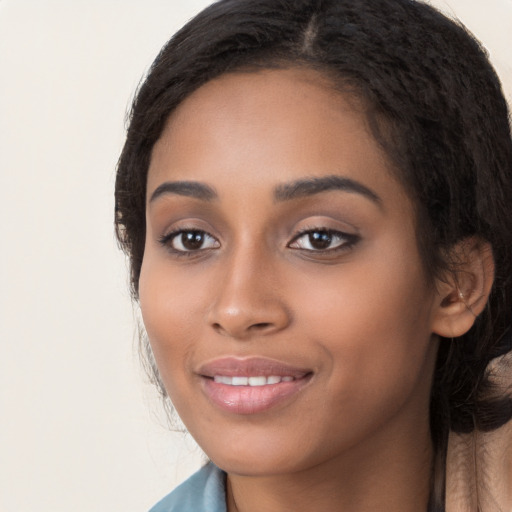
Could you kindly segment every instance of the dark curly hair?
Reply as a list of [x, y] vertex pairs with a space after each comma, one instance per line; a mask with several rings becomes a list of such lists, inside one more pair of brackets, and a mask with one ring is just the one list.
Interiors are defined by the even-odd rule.
[[[494, 430], [512, 418], [511, 397], [494, 397], [486, 369], [490, 361], [512, 349], [510, 329], [512, 318], [512, 145], [508, 109], [498, 79], [480, 43], [459, 23], [450, 20], [428, 5], [414, 0], [219, 0], [195, 17], [163, 47], [134, 99], [126, 142], [119, 160], [115, 190], [116, 204], [115, 218], [118, 240], [130, 258], [132, 294], [138, 299], [138, 282], [144, 253], [146, 180], [152, 149], [172, 112], [188, 95], [213, 78], [232, 71], [303, 66], [318, 70], [330, 79], [334, 87], [355, 92], [368, 106], [368, 120], [374, 135], [396, 167], [398, 177], [415, 203], [418, 244], [427, 274], [432, 278], [455, 269], [446, 257], [451, 246], [472, 235], [491, 243], [495, 264], [495, 280], [487, 306], [468, 333], [456, 339], [441, 340], [431, 398], [431, 429], [437, 468], [443, 468], [449, 430], [461, 433]], [[430, 510], [443, 510], [443, 486], [432, 491]]]

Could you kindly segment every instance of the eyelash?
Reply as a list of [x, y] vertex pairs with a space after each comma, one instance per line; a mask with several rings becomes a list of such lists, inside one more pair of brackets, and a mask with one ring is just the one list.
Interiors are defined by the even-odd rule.
[[[346, 233], [341, 231], [325, 228], [312, 227], [310, 228], [305, 228], [298, 233], [287, 246], [288, 247], [295, 250], [301, 250], [317, 254], [332, 254], [349, 250], [358, 242], [360, 238], [358, 235]], [[307, 235], [310, 237], [315, 234], [325, 235], [331, 238], [338, 238], [342, 241], [335, 247], [323, 249], [309, 249], [298, 247], [292, 247], [293, 244], [302, 238]], [[312, 242], [310, 238], [308, 242]]]
[[215, 249], [218, 247], [203, 248], [184, 250], [173, 247], [173, 243], [180, 235], [189, 234], [199, 235], [203, 237], [208, 237], [215, 241], [220, 247], [218, 240], [204, 230], [196, 229], [185, 229], [181, 228], [173, 231], [163, 236], [159, 239], [159, 243], [173, 254], [179, 257], [188, 257], [197, 256], [201, 252]]
[[[287, 245], [288, 248], [295, 250], [301, 250], [309, 253], [322, 254], [333, 254], [351, 249], [360, 239], [359, 235], [351, 234], [326, 228], [311, 227], [313, 228], [306, 228], [297, 233]], [[190, 228], [192, 229], [179, 229], [171, 232], [159, 238], [159, 243], [170, 251], [174, 255], [181, 257], [189, 257], [196, 256], [200, 253], [218, 248], [220, 245], [217, 239], [207, 232], [203, 230]], [[178, 249], [173, 246], [173, 242], [179, 238], [179, 235], [189, 234], [198, 235], [204, 238], [208, 237], [215, 241], [216, 247], [201, 248], [186, 250]], [[315, 234], [319, 234], [331, 238], [329, 239], [338, 238], [342, 241], [338, 246], [332, 248], [318, 249], [310, 249], [302, 247], [293, 247], [292, 245], [297, 242], [306, 235], [310, 237]], [[309, 241], [311, 246], [311, 237]]]

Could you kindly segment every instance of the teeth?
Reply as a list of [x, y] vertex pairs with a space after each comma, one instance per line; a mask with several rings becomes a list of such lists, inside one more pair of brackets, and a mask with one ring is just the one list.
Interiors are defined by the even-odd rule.
[[249, 377], [248, 380], [248, 384], [251, 386], [263, 386], [267, 384], [267, 380], [266, 377], [262, 377]]
[[249, 377], [243, 376], [234, 376], [234, 377], [219, 375], [214, 375], [214, 382], [228, 385], [237, 386], [260, 386], [277, 384], [281, 382], [290, 382], [294, 380], [294, 377], [290, 376], [271, 376], [267, 377], [263, 376], [253, 376]]

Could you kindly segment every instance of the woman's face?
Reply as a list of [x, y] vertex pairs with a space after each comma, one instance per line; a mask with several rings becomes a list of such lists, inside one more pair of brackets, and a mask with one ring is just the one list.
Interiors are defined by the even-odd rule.
[[178, 107], [153, 150], [147, 189], [147, 235], [140, 282], [140, 301], [145, 324], [161, 376], [172, 401], [190, 432], [214, 463], [229, 472], [248, 475], [285, 473], [381, 451], [387, 447], [428, 437], [429, 392], [437, 345], [432, 327], [437, 301], [433, 288], [425, 278], [416, 242], [413, 207], [402, 187], [392, 176], [385, 156], [368, 131], [361, 103], [334, 90], [314, 71], [291, 69], [225, 75], [201, 87]]

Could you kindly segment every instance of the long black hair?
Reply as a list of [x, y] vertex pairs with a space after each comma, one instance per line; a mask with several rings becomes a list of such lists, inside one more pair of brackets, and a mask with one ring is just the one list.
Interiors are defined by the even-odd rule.
[[[433, 278], [453, 269], [446, 256], [453, 245], [472, 235], [491, 243], [495, 265], [495, 280], [488, 304], [469, 332], [457, 339], [441, 339], [432, 392], [430, 418], [437, 473], [444, 467], [449, 430], [461, 433], [496, 429], [512, 418], [512, 402], [509, 396], [494, 396], [486, 370], [490, 361], [512, 349], [510, 327], [512, 320], [512, 146], [508, 110], [499, 81], [482, 47], [461, 24], [450, 20], [428, 5], [414, 0], [219, 0], [195, 17], [164, 46], [134, 99], [126, 142], [119, 161], [116, 184], [116, 230], [121, 245], [130, 257], [132, 293], [138, 299], [138, 283], [144, 251], [146, 179], [153, 146], [161, 134], [166, 120], [184, 99], [203, 84], [220, 75], [234, 71], [305, 66], [319, 71], [329, 78], [334, 87], [355, 92], [368, 105], [367, 117], [374, 135], [395, 165], [397, 175], [415, 203], [418, 244], [427, 275]], [[432, 492], [431, 510], [442, 510], [443, 485]]]

